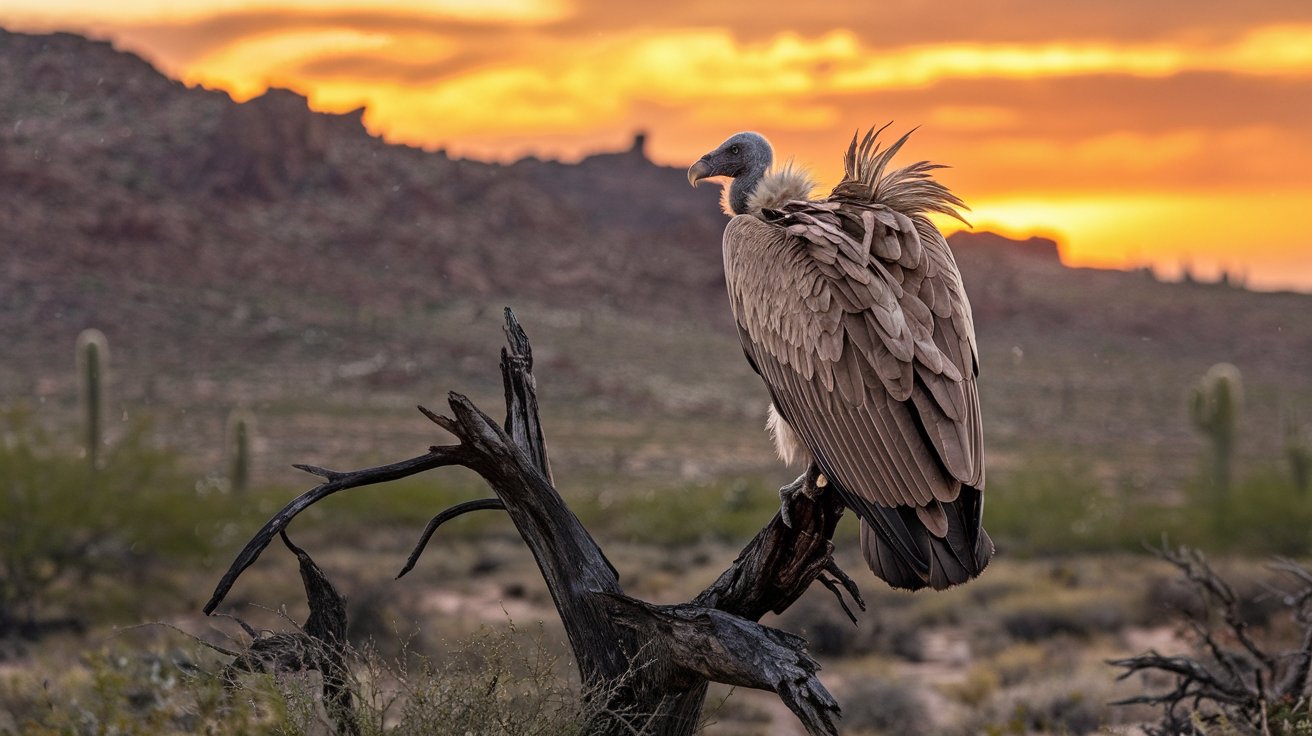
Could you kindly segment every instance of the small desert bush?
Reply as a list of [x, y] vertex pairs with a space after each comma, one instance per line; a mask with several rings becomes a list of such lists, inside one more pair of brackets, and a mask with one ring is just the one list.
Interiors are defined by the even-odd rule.
[[909, 683], [876, 677], [865, 677], [847, 687], [842, 693], [840, 700], [843, 710], [841, 725], [844, 733], [898, 736], [919, 736], [938, 733], [935, 723], [917, 686]]
[[1056, 457], [1035, 456], [1008, 472], [991, 475], [986, 502], [985, 525], [998, 546], [1004, 553], [1028, 556], [1059, 554], [1064, 555], [1140, 548], [1144, 539], [1157, 539], [1161, 534], [1156, 511], [1128, 495], [1102, 490], [1089, 466], [1077, 461]]
[[983, 705], [973, 708], [961, 726], [961, 733], [996, 736], [1023, 735], [1036, 733], [1077, 735], [1097, 732], [1108, 720], [1109, 689], [1107, 683], [1097, 679], [1062, 678], [1038, 680], [1001, 691]]
[[1069, 555], [1121, 551], [1143, 552], [1145, 543], [1157, 544], [1165, 535], [1174, 542], [1204, 547], [1219, 553], [1302, 555], [1312, 552], [1312, 499], [1297, 492], [1292, 481], [1278, 471], [1258, 472], [1236, 484], [1229, 494], [1219, 498], [1200, 480], [1185, 488], [1181, 498], [1144, 498], [1130, 488], [1104, 488], [1086, 463], [1058, 456], [1034, 455], [1010, 470], [991, 475], [984, 524], [1003, 553], [1025, 556]]
[[603, 491], [589, 496], [571, 497], [568, 502], [587, 527], [600, 534], [639, 543], [680, 545], [709, 539], [743, 544], [755, 535], [779, 509], [778, 489], [760, 480], [734, 479], [727, 481], [666, 489], [626, 492]]
[[[529, 641], [515, 635], [513, 628], [509, 631], [484, 630], [472, 638], [447, 647], [440, 659], [403, 655], [391, 661], [366, 652], [361, 658], [360, 675], [355, 678], [357, 717], [364, 735], [418, 736], [439, 733], [511, 736], [578, 733], [591, 708], [601, 707], [597, 698], [587, 699], [570, 681], [561, 664], [545, 645], [540, 631]], [[302, 704], [299, 712], [307, 727], [318, 712]]]
[[1173, 542], [1206, 548], [1215, 553], [1236, 552], [1248, 555], [1269, 555], [1302, 556], [1312, 551], [1312, 499], [1298, 492], [1290, 479], [1276, 472], [1266, 472], [1253, 475], [1236, 484], [1228, 496], [1219, 500], [1212, 497], [1201, 482], [1191, 489], [1187, 513], [1181, 514], [1181, 520], [1186, 526], [1173, 532], [1171, 538]]
[[1102, 590], [1060, 590], [1040, 588], [1034, 591], [1011, 596], [998, 602], [995, 610], [1003, 628], [1014, 640], [1030, 642], [1040, 641], [1061, 635], [1084, 638], [1100, 633], [1117, 631], [1127, 623], [1127, 605], [1125, 601], [1107, 597]]
[[[439, 512], [457, 503], [491, 493], [484, 484], [465, 479], [418, 476], [375, 486], [358, 488], [334, 495], [310, 508], [298, 518], [298, 522], [312, 528], [329, 528], [334, 534], [359, 535], [362, 541], [377, 533], [378, 527], [404, 527], [412, 530], [416, 538], [427, 522]], [[440, 533], [443, 538], [463, 538], [478, 537], [493, 528], [512, 529], [503, 513], [487, 512], [467, 515], [443, 526]], [[304, 489], [289, 489], [265, 493], [289, 501]], [[306, 489], [323, 481], [306, 474]]]
[[147, 424], [136, 423], [118, 441], [102, 452], [98, 468], [40, 428], [28, 411], [13, 408], [0, 414], [0, 635], [17, 632], [32, 635], [49, 619], [77, 620], [93, 613], [102, 618], [117, 608], [139, 602], [141, 590], [164, 565], [203, 558], [239, 525], [228, 523], [245, 518], [246, 512], [219, 491], [197, 483], [180, 471], [176, 455], [151, 443]]
[[118, 646], [82, 654], [80, 661], [39, 672], [33, 671], [12, 675], [0, 682], [0, 734], [51, 736], [69, 734], [193, 734], [277, 733], [287, 719], [271, 680], [255, 683], [241, 698], [225, 691], [218, 673], [223, 665], [216, 654], [199, 647], [158, 652], [135, 652]]

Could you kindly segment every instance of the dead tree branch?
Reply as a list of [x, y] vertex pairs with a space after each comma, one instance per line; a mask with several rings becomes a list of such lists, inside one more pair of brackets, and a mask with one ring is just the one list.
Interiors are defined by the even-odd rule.
[[286, 547], [297, 556], [310, 613], [299, 632], [274, 634], [264, 636], [254, 635], [249, 626], [239, 621], [244, 629], [253, 635], [252, 643], [225, 668], [222, 679], [231, 686], [235, 686], [239, 672], [279, 674], [309, 671], [320, 672], [325, 706], [339, 733], [353, 736], [361, 732], [354, 716], [352, 691], [349, 686], [349, 672], [346, 660], [346, 640], [347, 620], [345, 601], [314, 561], [304, 550], [292, 543], [284, 531], [280, 535]]
[[422, 532], [419, 540], [407, 560], [405, 565], [395, 578], [400, 579], [413, 569], [432, 536], [441, 525], [466, 513], [481, 510], [504, 510], [506, 505], [498, 498], [488, 498], [463, 502], [446, 509], [433, 517]]
[[1242, 733], [1269, 734], [1271, 713], [1289, 713], [1307, 707], [1309, 674], [1312, 669], [1312, 572], [1288, 560], [1280, 560], [1272, 569], [1290, 575], [1300, 586], [1292, 592], [1282, 592], [1281, 601], [1304, 630], [1297, 649], [1277, 651], [1253, 638], [1251, 628], [1241, 612], [1241, 598], [1196, 549], [1184, 548], [1154, 550], [1159, 556], [1176, 567], [1203, 604], [1199, 613], [1184, 613], [1195, 638], [1195, 655], [1166, 656], [1154, 651], [1108, 663], [1126, 670], [1117, 678], [1123, 680], [1137, 674], [1164, 673], [1175, 679], [1171, 690], [1125, 699], [1116, 704], [1148, 704], [1162, 707], [1163, 719], [1147, 731], [1154, 736], [1203, 734], [1199, 726], [1223, 718]]
[[459, 465], [480, 474], [497, 498], [467, 502], [443, 511], [430, 522], [402, 573], [411, 568], [435, 530], [448, 519], [473, 510], [503, 508], [534, 557], [565, 627], [586, 691], [611, 693], [604, 713], [586, 726], [586, 733], [641, 733], [659, 736], [691, 734], [696, 727], [709, 680], [775, 691], [812, 734], [836, 734], [837, 704], [815, 675], [820, 666], [808, 655], [802, 638], [755, 623], [765, 612], [782, 612], [827, 570], [860, 607], [865, 608], [853, 583], [833, 562], [831, 539], [844, 507], [836, 496], [816, 487], [814, 470], [798, 480], [803, 490], [790, 501], [791, 527], [777, 514], [719, 578], [689, 604], [657, 607], [625, 596], [614, 567], [554, 487], [538, 410], [531, 346], [514, 315], [507, 308], [505, 329], [509, 345], [500, 355], [507, 415], [503, 424], [496, 423], [459, 393], [448, 394], [449, 418], [421, 408], [425, 416], [455, 436], [460, 444], [430, 448], [429, 453], [394, 464], [345, 473], [298, 465], [327, 481], [297, 498], [265, 524], [240, 553], [220, 582], [204, 611], [212, 614], [240, 575], [301, 511], [337, 491], [393, 480], [442, 466]]

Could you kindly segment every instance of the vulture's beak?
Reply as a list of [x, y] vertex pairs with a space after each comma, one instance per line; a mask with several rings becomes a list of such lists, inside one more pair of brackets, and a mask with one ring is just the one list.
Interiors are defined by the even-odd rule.
[[694, 163], [688, 170], [687, 175], [690, 185], [695, 187], [698, 181], [711, 175], [712, 169], [708, 162], [703, 158]]

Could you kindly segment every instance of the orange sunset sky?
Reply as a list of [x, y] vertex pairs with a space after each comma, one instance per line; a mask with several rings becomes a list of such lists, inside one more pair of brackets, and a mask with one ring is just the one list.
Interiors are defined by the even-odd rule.
[[1001, 0], [990, 3], [896, 0], [873, 3], [717, 3], [706, 0], [436, 0], [425, 2], [338, 0], [116, 0], [1, 0], [0, 24], [13, 30], [70, 30], [112, 40], [188, 83], [223, 89], [243, 101], [273, 83], [306, 93], [315, 109], [341, 111], [367, 105], [366, 125], [388, 140], [506, 161], [527, 154], [571, 160], [590, 150], [626, 146], [635, 129], [650, 131], [649, 153], [658, 162], [683, 167], [737, 129], [758, 129], [773, 140], [778, 154], [809, 165], [825, 185], [834, 183], [847, 140], [854, 129], [894, 119], [894, 131], [920, 125], [907, 153], [953, 165], [942, 178], [972, 205], [975, 228], [1055, 236], [1071, 264], [1133, 266], [1150, 263], [1169, 276], [1185, 263], [1204, 276], [1225, 268], [1244, 273], [1256, 287], [1312, 289], [1308, 212], [1312, 200], [1312, 1], [1296, 0], [1259, 2]]

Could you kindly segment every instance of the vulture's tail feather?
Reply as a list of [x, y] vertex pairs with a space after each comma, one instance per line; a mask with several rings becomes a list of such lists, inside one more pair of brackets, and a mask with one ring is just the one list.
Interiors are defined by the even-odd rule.
[[[990, 561], [994, 549], [992, 541], [979, 524], [982, 501], [982, 492], [970, 487], [963, 487], [961, 494], [954, 502], [943, 504], [948, 520], [948, 533], [943, 537], [936, 537], [927, 531], [912, 508], [904, 507], [896, 509], [876, 508], [875, 519], [862, 518], [861, 533], [862, 548], [867, 563], [875, 574], [896, 588], [916, 590], [928, 587], [939, 590], [964, 583], [980, 574]], [[888, 535], [888, 526], [898, 526], [896, 537], [904, 538], [909, 535], [918, 541], [917, 559], [909, 558], [904, 547]]]
[[874, 573], [894, 588], [913, 590], [923, 588], [926, 584], [926, 574], [922, 574], [913, 567], [905, 556], [898, 551], [867, 523], [863, 520], [860, 525], [860, 537], [862, 548], [867, 564]]

